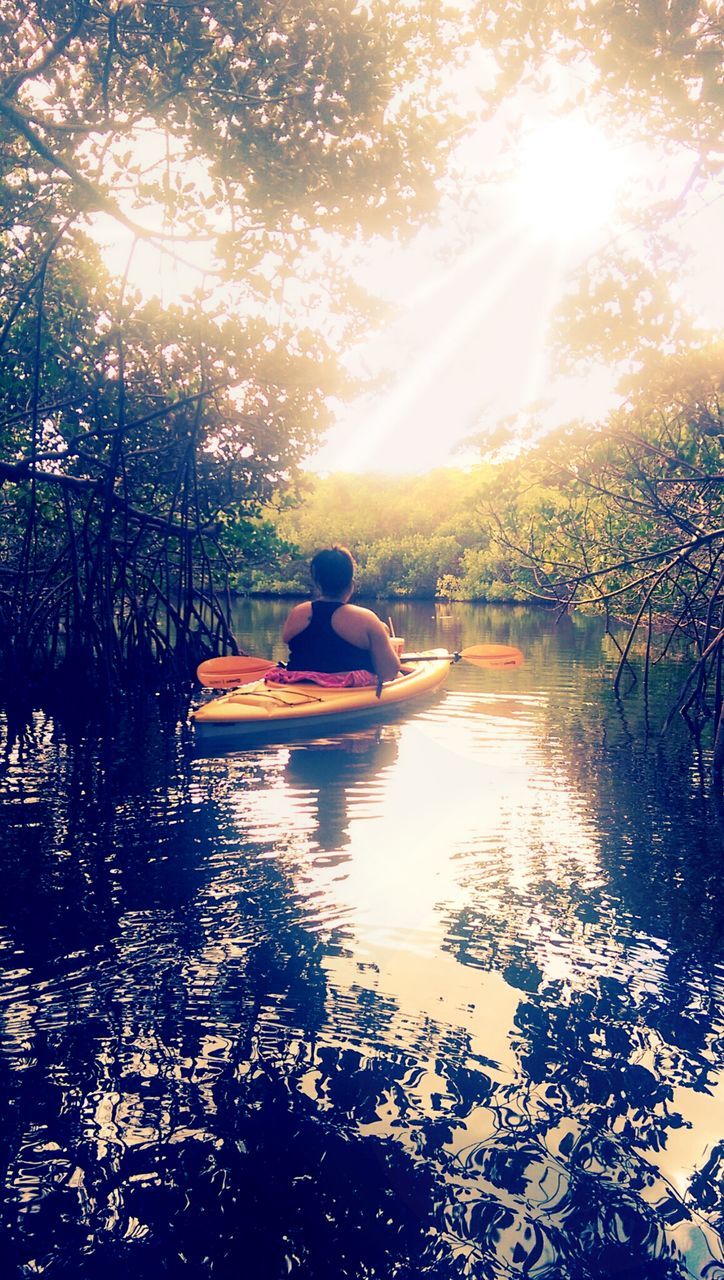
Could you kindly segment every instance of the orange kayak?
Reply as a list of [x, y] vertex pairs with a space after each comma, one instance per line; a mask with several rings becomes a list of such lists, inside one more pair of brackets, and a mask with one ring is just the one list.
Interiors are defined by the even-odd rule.
[[228, 692], [203, 704], [193, 714], [196, 732], [205, 739], [229, 735], [232, 731], [241, 736], [274, 736], [283, 741], [286, 732], [303, 728], [313, 732], [343, 731], [360, 723], [385, 718], [386, 714], [441, 687], [446, 678], [454, 658], [443, 649], [432, 649], [414, 657], [419, 658], [393, 680], [383, 684], [379, 696], [376, 687], [328, 689], [308, 683], [267, 685], [263, 678]]

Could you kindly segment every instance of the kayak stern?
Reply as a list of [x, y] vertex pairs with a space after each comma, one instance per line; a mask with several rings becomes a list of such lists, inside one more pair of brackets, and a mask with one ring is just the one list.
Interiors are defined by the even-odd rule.
[[206, 739], [234, 732], [239, 735], [284, 737], [287, 730], [301, 728], [326, 731], [333, 726], [339, 731], [365, 720], [385, 719], [386, 714], [440, 687], [446, 679], [453, 658], [444, 649], [427, 651], [392, 681], [384, 683], [379, 691], [374, 687], [339, 689], [329, 689], [309, 683], [282, 685], [268, 685], [261, 679], [223, 694], [205, 703], [192, 713], [196, 734]]

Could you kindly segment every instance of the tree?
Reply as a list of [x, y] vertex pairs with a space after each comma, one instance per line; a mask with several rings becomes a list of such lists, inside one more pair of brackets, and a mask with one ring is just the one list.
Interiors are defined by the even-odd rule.
[[[509, 113], [513, 135], [525, 130], [531, 113], [524, 104], [541, 102], [560, 117], [580, 112], [599, 124], [620, 151], [628, 146], [635, 157], [635, 190], [629, 190], [621, 204], [619, 223], [607, 241], [585, 260], [572, 279], [570, 292], [553, 324], [552, 336], [562, 367], [598, 356], [609, 362], [637, 360], [643, 346], [684, 349], [698, 329], [675, 294], [684, 251], [676, 235], [679, 225], [717, 198], [721, 166], [724, 36], [721, 7], [712, 0], [603, 0], [593, 5], [557, 0], [545, 5], [507, 2], [472, 6], [470, 17], [478, 41], [488, 56], [483, 113], [493, 117], [503, 101], [514, 104], [521, 93], [521, 110]], [[664, 162], [676, 156], [678, 183], [662, 195], [659, 175]], [[642, 175], [654, 158], [655, 169], [648, 191]]]
[[[223, 603], [224, 549], [255, 545], [254, 517], [273, 490], [287, 482], [327, 421], [326, 397], [346, 393], [336, 354], [365, 322], [367, 300], [346, 284], [342, 247], [371, 234], [405, 234], [431, 211], [456, 121], [440, 109], [439, 71], [454, 54], [455, 16], [416, 6], [343, 2], [330, 10], [307, 2], [100, 5], [96, 0], [57, 0], [49, 4], [9, 4], [0, 20], [0, 52], [5, 75], [0, 90], [0, 200], [3, 294], [0, 304], [0, 507], [5, 564], [0, 590], [5, 664], [68, 661], [99, 669], [107, 689], [122, 675], [136, 678], [163, 659], [175, 673], [229, 634]], [[170, 307], [144, 297], [128, 281], [132, 258], [144, 246], [201, 272], [193, 295]], [[104, 266], [97, 240], [111, 225], [128, 246], [127, 270], [116, 278]]]
[[551, 60], [576, 69], [580, 91], [601, 98], [610, 120], [633, 136], [658, 139], [688, 148], [697, 162], [696, 180], [717, 171], [719, 162], [722, 48], [722, 21], [719, 6], [709, 0], [604, 0], [593, 6], [581, 6], [569, 0], [557, 0], [544, 6], [533, 6], [523, 0], [497, 7], [475, 6], [472, 19], [481, 42], [496, 53], [497, 72], [490, 93], [499, 95], [515, 81], [541, 86], [549, 74]]
[[[715, 725], [714, 770], [719, 777], [724, 767], [724, 475], [722, 471], [723, 411], [722, 344], [685, 360], [675, 357], [650, 359], [643, 375], [630, 383], [628, 404], [597, 431], [577, 424], [564, 429], [533, 448], [516, 476], [506, 510], [487, 508], [501, 544], [517, 554], [531, 595], [562, 610], [584, 607], [602, 610], [612, 635], [622, 617], [630, 619], [616, 678], [617, 689], [627, 671], [637, 679], [630, 658], [637, 642], [642, 641], [645, 682], [651, 664], [671, 652], [680, 637], [695, 655], [672, 715], [679, 710], [694, 724], [712, 717]], [[538, 482], [532, 507], [526, 505], [532, 471]]]
[[367, 596], [433, 598], [437, 593], [438, 579], [457, 576], [465, 547], [479, 543], [480, 535], [474, 516], [472, 497], [479, 484], [478, 476], [447, 467], [424, 475], [412, 476], [334, 474], [324, 478], [306, 477], [298, 504], [282, 506], [273, 503], [267, 515], [290, 552], [284, 564], [270, 571], [263, 564], [253, 576], [252, 589], [275, 592], [305, 592], [309, 589], [308, 564], [315, 551], [343, 538], [356, 559], [358, 591]]

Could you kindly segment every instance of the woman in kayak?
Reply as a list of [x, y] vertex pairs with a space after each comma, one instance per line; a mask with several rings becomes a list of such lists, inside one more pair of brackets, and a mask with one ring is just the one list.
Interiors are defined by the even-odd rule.
[[392, 680], [400, 670], [400, 662], [391, 643], [388, 628], [373, 611], [348, 603], [352, 594], [355, 565], [351, 553], [344, 547], [335, 546], [318, 552], [311, 561], [311, 574], [318, 598], [298, 604], [292, 608], [283, 627], [282, 638], [289, 646], [288, 671], [313, 671], [331, 673], [353, 671], [363, 671], [375, 674], [380, 681]]

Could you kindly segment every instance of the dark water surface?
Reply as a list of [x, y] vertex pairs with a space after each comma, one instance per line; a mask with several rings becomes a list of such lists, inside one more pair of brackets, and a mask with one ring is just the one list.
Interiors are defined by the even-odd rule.
[[[647, 708], [638, 696], [616, 702], [609, 688], [614, 656], [595, 622], [471, 606], [395, 605], [396, 628], [415, 644], [519, 643], [528, 659], [519, 671], [485, 672], [459, 664], [439, 699], [390, 724], [331, 740], [200, 754], [189, 732], [149, 722], [99, 742], [38, 714], [33, 744], [9, 752], [0, 794], [0, 1136], [4, 1184], [0, 1275], [138, 1280], [159, 1276], [329, 1280], [532, 1277], [541, 1280], [724, 1278], [721, 1237], [724, 1220], [724, 905], [721, 822], [701, 783], [707, 763], [682, 731], [662, 744], [657, 732], [681, 668], [659, 669]], [[251, 652], [270, 653], [285, 605], [255, 602], [239, 608], [238, 636]]]

